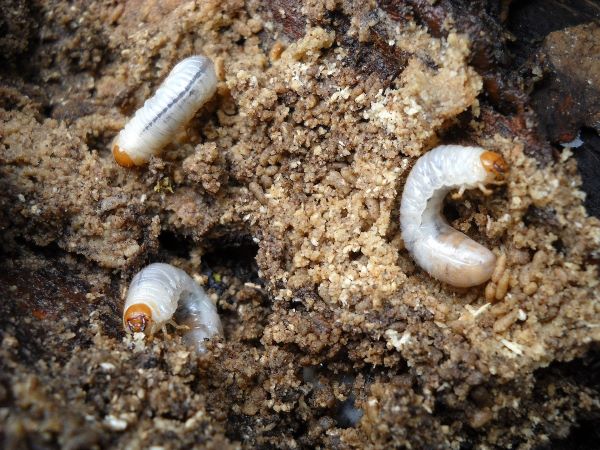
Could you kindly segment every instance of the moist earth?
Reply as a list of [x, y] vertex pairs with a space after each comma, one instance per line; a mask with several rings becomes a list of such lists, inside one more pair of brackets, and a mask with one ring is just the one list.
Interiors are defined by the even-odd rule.
[[[600, 326], [598, 185], [598, 76], [598, 11], [586, 2], [575, 2], [568, 22], [537, 35], [518, 33], [531, 11], [506, 2], [428, 1], [138, 1], [1, 1], [0, 6], [11, 13], [0, 19], [0, 240], [3, 252], [0, 279], [0, 436], [5, 448], [575, 448], [594, 448], [600, 415]], [[510, 167], [507, 183], [488, 196], [470, 190], [460, 199], [448, 199], [444, 212], [451, 224], [498, 255], [497, 268], [488, 284], [470, 289], [455, 289], [431, 278], [415, 264], [403, 245], [398, 216], [399, 200], [407, 174], [419, 155], [442, 143], [477, 145], [502, 154]], [[184, 269], [205, 287], [221, 314], [225, 331], [201, 356], [186, 348], [176, 330], [147, 339], [125, 334], [120, 317], [128, 282], [145, 264], [164, 261]], [[161, 154], [139, 169], [122, 169], [112, 159], [110, 142], [179, 60], [196, 53], [214, 59], [219, 79], [217, 93]], [[561, 146], [580, 134], [583, 147]], [[556, 2], [547, 7], [552, 22]]]

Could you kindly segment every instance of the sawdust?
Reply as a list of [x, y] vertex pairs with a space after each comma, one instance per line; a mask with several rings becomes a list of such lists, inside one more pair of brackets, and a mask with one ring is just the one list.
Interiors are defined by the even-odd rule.
[[[356, 70], [330, 11], [353, 17], [346, 33], [361, 42], [368, 39], [371, 6], [332, 1], [303, 7], [308, 21], [304, 35], [293, 41], [284, 37], [260, 2], [216, 1], [197, 2], [93, 2], [89, 5], [56, 2], [43, 6], [40, 34], [46, 37], [19, 70], [3, 72], [0, 108], [0, 223], [3, 244], [12, 257], [4, 263], [9, 273], [37, 273], [50, 265], [81, 279], [88, 294], [72, 302], [85, 305], [86, 316], [75, 322], [71, 308], [48, 317], [46, 303], [35, 312], [19, 299], [27, 284], [11, 290], [8, 276], [4, 296], [23, 308], [4, 306], [2, 337], [2, 432], [10, 445], [26, 442], [73, 448], [97, 446], [185, 448], [191, 446], [376, 448], [410, 445], [414, 448], [457, 448], [463, 445], [536, 445], [566, 434], [579, 415], [598, 413], [599, 396], [582, 381], [566, 374], [567, 362], [584, 355], [600, 338], [597, 258], [600, 245], [600, 223], [586, 214], [575, 163], [566, 149], [554, 163], [543, 166], [524, 150], [527, 143], [518, 136], [489, 130], [480, 115], [481, 77], [468, 65], [470, 41], [451, 26], [447, 38], [437, 38], [408, 20], [389, 27], [390, 46], [408, 57], [400, 75], [393, 80]], [[451, 204], [453, 226], [505, 257], [489, 286], [457, 291], [426, 276], [403, 247], [398, 224], [398, 203], [404, 180], [414, 160], [459, 127], [464, 140], [501, 153], [511, 167], [508, 183], [488, 197], [473, 191]], [[188, 352], [178, 339], [152, 341], [143, 347], [122, 338], [119, 322], [121, 294], [133, 272], [148, 261], [168, 261], [201, 276], [224, 316], [225, 337], [200, 358]], [[126, 170], [113, 163], [109, 143], [131, 114], [150, 95], [178, 60], [196, 52], [214, 58], [220, 79], [217, 96], [203, 108], [165, 153], [142, 169]], [[207, 273], [207, 252], [240, 243], [253, 250], [251, 257]], [[56, 338], [74, 342], [66, 355], [62, 344], [54, 343], [29, 360], [19, 350], [37, 347], [43, 329]], [[44, 287], [53, 280], [52, 270], [42, 277]], [[37, 330], [31, 337], [21, 331], [25, 326]], [[317, 374], [303, 377], [303, 367]]]

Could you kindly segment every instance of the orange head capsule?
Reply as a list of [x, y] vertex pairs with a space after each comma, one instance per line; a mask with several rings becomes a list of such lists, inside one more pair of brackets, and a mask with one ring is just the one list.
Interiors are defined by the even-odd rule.
[[486, 172], [496, 181], [503, 181], [508, 173], [508, 165], [501, 155], [495, 152], [490, 151], [486, 151], [481, 154], [480, 159], [483, 166]]
[[113, 147], [112, 152], [116, 162], [123, 167], [130, 168], [135, 166], [135, 164], [131, 157], [116, 144], [114, 144]]
[[133, 333], [138, 332], [144, 332], [146, 330], [151, 328], [152, 320], [152, 314], [150, 309], [147, 305], [140, 303], [131, 305], [125, 312], [123, 318], [123, 320], [125, 329]]

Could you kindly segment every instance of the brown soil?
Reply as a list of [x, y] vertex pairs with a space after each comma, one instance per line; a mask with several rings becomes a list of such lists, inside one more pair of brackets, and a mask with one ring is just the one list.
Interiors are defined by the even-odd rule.
[[[6, 448], [455, 448], [530, 448], [568, 443], [586, 446], [600, 416], [599, 368], [600, 312], [599, 294], [600, 220], [587, 214], [574, 152], [541, 140], [537, 119], [520, 87], [532, 85], [542, 53], [528, 60], [523, 80], [509, 61], [502, 24], [510, 8], [483, 7], [483, 2], [356, 2], [346, 1], [302, 2], [242, 0], [56, 2], [1, 1], [14, 13], [0, 43], [0, 240], [4, 252], [0, 280], [0, 436]], [[403, 247], [398, 224], [398, 203], [406, 175], [418, 156], [439, 143], [473, 143], [501, 153], [511, 166], [508, 183], [488, 197], [469, 191], [461, 201], [449, 201], [445, 212], [454, 226], [499, 254], [497, 271], [488, 285], [466, 290], [453, 289], [426, 276]], [[135, 271], [151, 261], [170, 262], [198, 276], [218, 305], [226, 336], [209, 344], [207, 354], [199, 356], [187, 349], [176, 334], [145, 341], [126, 336], [121, 326], [122, 295]], [[217, 93], [165, 152], [144, 168], [129, 170], [114, 164], [109, 144], [131, 114], [149, 97], [177, 61], [196, 52], [214, 58], [220, 79]], [[577, 28], [578, 46], [598, 53], [597, 41], [583, 40], [591, 26]], [[569, 57], [552, 66], [580, 81], [585, 66], [569, 72]], [[551, 34], [541, 48], [544, 53], [565, 36]]]

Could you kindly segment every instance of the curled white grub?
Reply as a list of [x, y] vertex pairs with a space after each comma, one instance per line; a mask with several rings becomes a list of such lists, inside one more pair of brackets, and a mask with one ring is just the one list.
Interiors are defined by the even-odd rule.
[[217, 78], [213, 63], [209, 58], [202, 56], [193, 56], [183, 60], [176, 65], [152, 97], [146, 101], [115, 139], [112, 149], [113, 155], [117, 163], [125, 168], [146, 164], [152, 155], [158, 155], [164, 146], [170, 142], [177, 131], [191, 119], [201, 106], [205, 103], [214, 95], [217, 85]]
[[466, 189], [479, 188], [487, 195], [492, 192], [485, 188], [485, 184], [500, 184], [504, 182], [508, 166], [500, 154], [479, 148], [453, 145], [443, 145], [435, 148], [419, 158], [410, 173], [405, 184], [401, 202], [400, 215], [402, 234], [405, 245], [419, 266], [428, 272], [434, 278], [457, 287], [469, 287], [481, 284], [490, 278], [494, 270], [496, 258], [491, 251], [450, 226], [442, 214], [443, 200], [450, 191], [458, 189], [459, 197]]
[[[161, 328], [165, 332], [167, 323], [179, 328], [185, 328], [184, 340], [187, 344], [195, 347], [199, 353], [205, 350], [204, 341], [217, 334], [222, 335], [222, 325], [215, 306], [205, 292], [186, 272], [171, 265], [162, 263], [154, 263], [146, 267], [135, 275], [130, 285], [124, 307], [123, 324], [126, 331], [131, 333], [142, 332], [151, 335]], [[173, 317], [176, 311], [180, 320], [179, 324], [175, 324]]]

